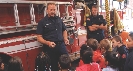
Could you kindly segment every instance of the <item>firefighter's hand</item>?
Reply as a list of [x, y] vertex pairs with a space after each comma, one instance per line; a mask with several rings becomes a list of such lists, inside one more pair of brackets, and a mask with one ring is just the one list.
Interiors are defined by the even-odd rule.
[[52, 48], [53, 48], [57, 45], [53, 42], [47, 41], [47, 45]]
[[94, 25], [96, 24], [92, 25], [94, 27], [99, 28], [99, 25]]
[[69, 40], [68, 39], [64, 39], [65, 45], [69, 45]]

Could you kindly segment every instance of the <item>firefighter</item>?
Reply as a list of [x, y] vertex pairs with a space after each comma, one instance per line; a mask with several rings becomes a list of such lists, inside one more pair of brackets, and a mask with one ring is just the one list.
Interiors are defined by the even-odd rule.
[[48, 3], [47, 6], [47, 15], [39, 22], [37, 27], [37, 31], [36, 31], [38, 35], [37, 36], [37, 40], [43, 44], [43, 50], [46, 54], [47, 53], [51, 60], [51, 67], [52, 71], [58, 71], [58, 60], [60, 56], [60, 55], [64, 54], [68, 54], [67, 50], [66, 49], [65, 45], [69, 44], [69, 42], [67, 38], [67, 33], [65, 25], [61, 19], [57, 16], [55, 15], [56, 11], [56, 7], [55, 3]]
[[99, 43], [104, 37], [104, 30], [108, 29], [107, 28], [106, 22], [102, 15], [98, 15], [98, 7], [95, 5], [92, 6], [92, 11], [91, 12], [92, 14], [86, 18], [86, 22], [87, 32], [87, 39], [92, 38], [96, 39]]
[[[3, 61], [2, 57], [0, 57], [0, 71], [8, 71], [8, 65], [4, 63], [4, 59]], [[1, 55], [0, 54], [0, 56], [1, 56]]]

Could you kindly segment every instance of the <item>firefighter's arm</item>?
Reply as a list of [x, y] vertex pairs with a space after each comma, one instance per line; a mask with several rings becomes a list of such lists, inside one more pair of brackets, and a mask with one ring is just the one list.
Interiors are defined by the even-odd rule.
[[[105, 30], [107, 30], [107, 22], [104, 18], [103, 20], [103, 23], [101, 24], [99, 28]], [[102, 17], [103, 17], [103, 16], [102, 15]]]
[[44, 39], [43, 39], [42, 35], [37, 35], [37, 39], [40, 43], [48, 45], [49, 41], [47, 41]]
[[90, 19], [87, 18], [86, 23], [87, 28], [91, 31], [93, 31], [97, 30], [97, 27], [94, 26], [93, 23], [91, 23]]
[[98, 29], [107, 30], [107, 25], [100, 24], [102, 25], [91, 25], [94, 27]]
[[90, 31], [94, 31], [98, 29], [97, 28], [92, 26], [88, 26], [88, 27]]
[[44, 26], [43, 28], [44, 24], [43, 26], [44, 22], [41, 20], [38, 24], [36, 32], [38, 34], [37, 37], [38, 42], [42, 43], [43, 44], [48, 45], [50, 47], [55, 47], [56, 44], [55, 43], [50, 41], [46, 41], [42, 36], [42, 35], [44, 31], [43, 32]]
[[69, 45], [69, 41], [67, 35], [67, 31], [65, 31], [67, 30], [63, 31], [63, 35], [65, 44], [68, 45]]
[[38, 42], [39, 42], [43, 44], [48, 45], [50, 47], [55, 47], [56, 44], [55, 43], [50, 41], [45, 41], [47, 40], [43, 39], [42, 35], [37, 35], [37, 38]]
[[98, 29], [107, 30], [107, 25], [104, 25], [102, 24], [98, 27], [100, 28]]
[[98, 29], [107, 30], [107, 21], [102, 17], [104, 16], [100, 15], [101, 20], [99, 20], [103, 23], [101, 25], [97, 25], [97, 27]]

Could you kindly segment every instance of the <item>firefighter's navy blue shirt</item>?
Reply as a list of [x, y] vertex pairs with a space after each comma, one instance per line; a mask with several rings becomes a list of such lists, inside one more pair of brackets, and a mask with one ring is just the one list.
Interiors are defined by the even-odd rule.
[[48, 17], [48, 15], [46, 15], [38, 24], [36, 33], [42, 35], [45, 40], [50, 41], [56, 42], [57, 41], [63, 41], [63, 31], [67, 30], [66, 29], [66, 28], [63, 22], [58, 16], [52, 17]]
[[100, 29], [99, 29], [95, 31], [90, 31], [88, 27], [89, 26], [91, 26], [95, 24], [95, 25], [99, 25], [99, 27], [102, 23], [105, 27], [106, 23], [106, 20], [102, 17], [104, 16], [100, 15], [95, 16], [92, 15], [88, 16], [86, 20], [87, 34], [87, 38], [93, 38], [99, 40], [97, 41], [101, 41], [104, 37], [104, 30]]

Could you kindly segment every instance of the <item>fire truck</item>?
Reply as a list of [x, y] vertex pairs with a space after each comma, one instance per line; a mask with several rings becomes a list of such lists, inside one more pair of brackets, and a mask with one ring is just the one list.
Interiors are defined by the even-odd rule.
[[82, 18], [83, 18], [82, 14], [82, 10], [77, 10], [73, 9], [73, 3], [71, 2], [66, 2], [48, 1], [0, 1], [0, 41], [0, 57], [2, 57], [3, 61], [7, 64], [11, 57], [17, 56], [21, 58], [24, 69], [24, 71], [34, 71], [35, 63], [35, 59], [39, 52], [41, 52], [43, 44], [39, 43], [36, 38], [36, 30], [38, 22], [45, 16], [46, 16], [46, 9], [47, 3], [52, 2], [56, 3], [57, 7], [57, 11], [56, 15], [62, 18], [65, 25], [66, 25], [68, 33], [68, 36], [70, 43], [71, 44], [66, 46], [72, 61], [73, 61], [79, 58], [79, 54], [80, 46], [85, 43], [86, 39], [86, 33], [85, 29], [82, 25], [81, 23], [83, 23]]
[[[8, 63], [11, 57], [17, 56], [21, 58], [24, 69], [24, 71], [34, 71], [35, 67], [35, 59], [38, 54], [42, 51], [42, 48], [43, 44], [39, 43], [36, 38], [37, 38], [36, 31], [38, 23], [47, 13], [46, 14], [47, 7], [47, 3], [53, 2], [56, 4], [57, 10], [56, 15], [60, 17], [63, 21], [67, 28], [69, 43], [70, 41], [70, 45], [67, 45], [66, 47], [68, 51], [70, 57], [72, 61], [73, 61], [80, 58], [79, 50], [80, 50], [81, 45], [85, 43], [86, 41], [86, 30], [84, 26], [86, 16], [90, 15], [90, 9], [88, 8], [86, 8], [85, 4], [82, 0], [76, 3], [71, 0], [67, 0], [68, 2], [64, 1], [66, 0], [54, 1], [27, 1], [11, 0], [13, 1], [0, 0], [0, 58], [1, 56], [5, 64], [9, 64]], [[115, 26], [116, 29], [114, 30], [116, 31], [122, 28], [121, 26], [120, 18], [116, 10], [114, 10], [111, 14], [112, 18], [109, 19], [109, 14], [106, 14], [108, 23], [108, 31], [110, 31], [109, 25], [110, 27], [110, 21], [114, 20], [113, 22]], [[108, 7], [107, 6], [106, 11], [108, 11]], [[110, 32], [106, 34], [109, 34], [110, 36], [111, 32]], [[86, 4], [90, 4], [90, 2], [86, 3]], [[102, 14], [103, 16], [103, 12], [99, 14]], [[77, 0], [73, 0], [75, 1]]]

